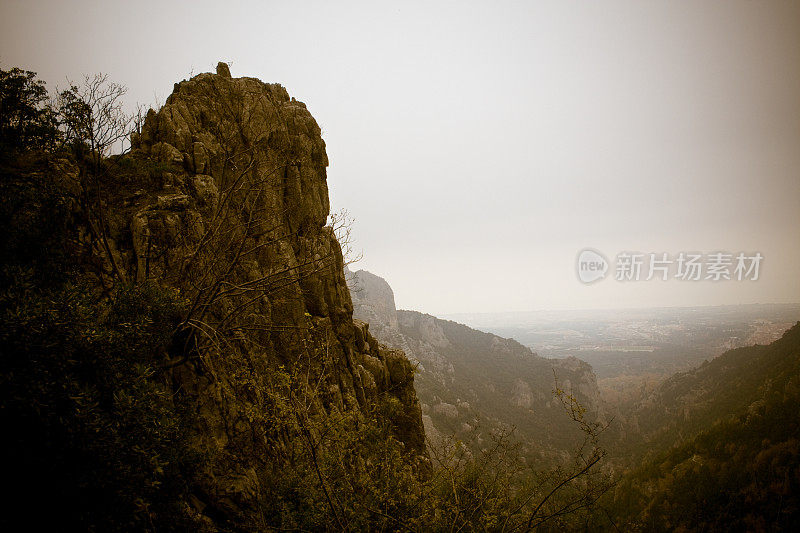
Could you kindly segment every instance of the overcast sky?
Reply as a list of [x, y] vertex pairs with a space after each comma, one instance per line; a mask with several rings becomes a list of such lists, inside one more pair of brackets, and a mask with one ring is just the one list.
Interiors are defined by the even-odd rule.
[[[350, 268], [365, 268], [389, 280], [399, 307], [435, 313], [719, 304], [800, 301], [800, 2], [756, 1], [640, 2], [398, 2], [388, 3], [192, 1], [183, 3], [4, 0], [0, 5], [0, 66], [36, 70], [52, 89], [87, 73], [103, 72], [129, 88], [129, 104], [162, 102], [170, 93], [174, 82], [214, 68], [218, 59], [232, 62], [232, 74], [281, 83], [308, 106], [322, 128], [330, 162], [328, 175], [333, 209], [346, 208], [355, 219], [354, 238], [364, 260]], [[577, 281], [575, 257], [584, 247], [596, 248], [612, 260], [620, 252], [760, 252], [764, 257], [758, 282], [617, 282], [612, 276], [589, 286]]]

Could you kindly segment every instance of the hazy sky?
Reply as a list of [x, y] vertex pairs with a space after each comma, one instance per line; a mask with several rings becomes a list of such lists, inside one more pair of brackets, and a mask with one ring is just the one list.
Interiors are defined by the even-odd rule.
[[[330, 159], [329, 182], [333, 209], [346, 208], [355, 219], [354, 237], [365, 258], [351, 268], [363, 268], [385, 277], [394, 287], [398, 306], [433, 313], [717, 304], [800, 301], [800, 1], [584, 2], [274, 2], [52, 2], [4, 0], [0, 5], [0, 65], [37, 71], [52, 89], [86, 73], [104, 72], [129, 88], [128, 101], [150, 104], [166, 99], [176, 81], [213, 69], [219, 59], [231, 61], [233, 76], [252, 76], [285, 85], [292, 96], [306, 103], [322, 128]], [[597, 248], [612, 260], [618, 252], [761, 252], [765, 258], [757, 282], [663, 281], [622, 283], [609, 278], [587, 287], [576, 279], [575, 258], [583, 247]]]

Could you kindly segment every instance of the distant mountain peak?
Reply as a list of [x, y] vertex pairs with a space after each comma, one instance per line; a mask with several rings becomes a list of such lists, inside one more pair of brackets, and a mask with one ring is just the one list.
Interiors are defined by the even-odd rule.
[[531, 454], [559, 453], [572, 448], [576, 434], [554, 393], [556, 386], [573, 393], [593, 416], [599, 414], [599, 390], [590, 365], [576, 358], [563, 360], [542, 358], [517, 341], [474, 329], [459, 323], [412, 310], [396, 310], [392, 288], [386, 280], [365, 270], [346, 273], [353, 303], [353, 318], [370, 323], [370, 330], [377, 340], [391, 347], [402, 349], [417, 366], [415, 385], [423, 410], [423, 419], [428, 437], [433, 440], [450, 434], [465, 442], [474, 442], [478, 446], [494, 431], [516, 427], [516, 435]]

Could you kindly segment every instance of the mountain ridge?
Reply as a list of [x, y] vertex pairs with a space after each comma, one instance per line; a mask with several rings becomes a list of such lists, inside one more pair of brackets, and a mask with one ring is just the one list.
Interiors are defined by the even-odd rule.
[[544, 359], [516, 341], [476, 330], [462, 324], [415, 311], [394, 309], [393, 291], [385, 279], [363, 270], [347, 274], [354, 306], [354, 316], [365, 321], [370, 320], [370, 331], [382, 343], [402, 349], [417, 366], [416, 386], [428, 435], [440, 438], [453, 435], [466, 442], [475, 441], [477, 450], [493, 431], [514, 431], [514, 437], [518, 439], [531, 457], [555, 457], [570, 447], [579, 436], [579, 432], [570, 425], [554, 392], [557, 386], [573, 393], [579, 402], [594, 416], [603, 419], [596, 382], [590, 366], [575, 358], [559, 359]]

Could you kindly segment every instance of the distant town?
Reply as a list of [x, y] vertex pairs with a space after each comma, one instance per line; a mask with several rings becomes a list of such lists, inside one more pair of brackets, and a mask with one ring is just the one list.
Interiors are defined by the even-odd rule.
[[730, 349], [758, 344], [766, 345], [781, 337], [784, 332], [800, 320], [800, 304], [751, 304], [753, 305], [611, 310], [538, 311], [520, 313], [485, 313], [449, 315], [445, 317], [500, 336], [513, 338], [545, 357], [563, 358], [573, 356], [592, 364], [601, 386], [603, 378], [648, 375], [657, 377], [685, 369], [717, 356]]

